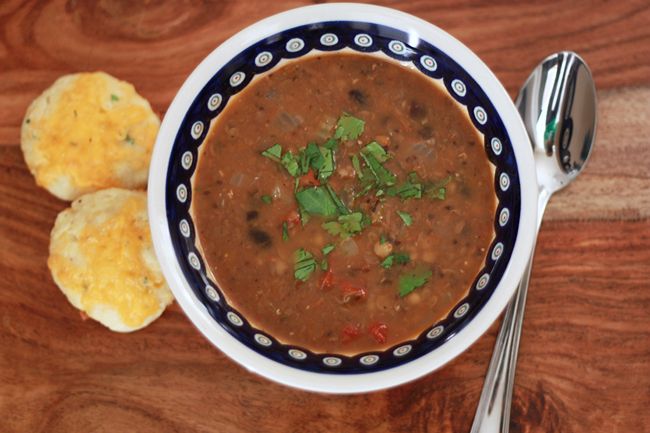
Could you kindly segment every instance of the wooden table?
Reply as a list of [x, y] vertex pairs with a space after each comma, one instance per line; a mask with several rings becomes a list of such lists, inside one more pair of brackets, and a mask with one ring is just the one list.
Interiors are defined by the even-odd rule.
[[[33, 3], [14, 1], [0, 3], [0, 308], [0, 431], [5, 432], [439, 432], [468, 432], [494, 342], [497, 326], [448, 366], [413, 383], [387, 391], [357, 396], [325, 396], [289, 389], [248, 373], [206, 342], [175, 305], [147, 329], [128, 335], [113, 334], [93, 321], [82, 321], [53, 283], [46, 265], [49, 235], [56, 214], [67, 206], [36, 186], [25, 165], [18, 144], [21, 119], [29, 102], [63, 73], [101, 69], [133, 83], [161, 115], [186, 76], [203, 57], [233, 33], [267, 15], [301, 5], [298, 1], [143, 2], [73, 1]], [[471, 0], [410, 1], [385, 3], [439, 25], [473, 49], [501, 79], [512, 96], [538, 61], [553, 51], [569, 48], [580, 53], [591, 66], [598, 86], [599, 120], [596, 151], [583, 177], [551, 201], [539, 240], [520, 353], [512, 417], [512, 432], [650, 432], [650, 45], [650, 4], [647, 0], [599, 2], [580, 1], [502, 2]]]

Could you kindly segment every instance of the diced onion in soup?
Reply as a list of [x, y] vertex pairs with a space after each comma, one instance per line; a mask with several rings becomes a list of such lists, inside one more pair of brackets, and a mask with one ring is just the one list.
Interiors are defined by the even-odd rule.
[[340, 251], [346, 256], [351, 257], [351, 256], [355, 256], [359, 253], [359, 249], [357, 243], [352, 238], [348, 238], [341, 242], [341, 243], [339, 247]]

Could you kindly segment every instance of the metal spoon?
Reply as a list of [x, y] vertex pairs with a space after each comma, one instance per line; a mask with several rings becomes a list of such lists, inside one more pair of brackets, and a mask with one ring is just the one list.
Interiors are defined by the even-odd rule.
[[[535, 68], [522, 88], [515, 102], [522, 117], [533, 147], [539, 190], [537, 232], [540, 228], [543, 213], [551, 195], [573, 181], [583, 169], [591, 152], [595, 137], [596, 117], [596, 94], [591, 72], [583, 60], [574, 52], [560, 52], [546, 58]], [[472, 428], [470, 433], [508, 433], [510, 423], [510, 412], [517, 356], [532, 262], [532, 255], [517, 291], [509, 304], [496, 342]]]

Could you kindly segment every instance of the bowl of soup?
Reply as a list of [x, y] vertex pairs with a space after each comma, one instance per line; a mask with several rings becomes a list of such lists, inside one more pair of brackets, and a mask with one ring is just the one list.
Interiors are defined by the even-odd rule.
[[392, 9], [367, 5], [331, 4], [300, 8], [267, 18], [236, 34], [209, 54], [186, 80], [167, 111], [153, 152], [148, 189], [150, 222], [155, 249], [166, 278], [180, 306], [199, 331], [226, 355], [255, 373], [287, 385], [313, 391], [337, 393], [365, 392], [398, 385], [433, 371], [463, 352], [496, 320], [514, 292], [532, 248], [537, 194], [531, 147], [517, 110], [497, 78], [468, 48], [434, 25]]

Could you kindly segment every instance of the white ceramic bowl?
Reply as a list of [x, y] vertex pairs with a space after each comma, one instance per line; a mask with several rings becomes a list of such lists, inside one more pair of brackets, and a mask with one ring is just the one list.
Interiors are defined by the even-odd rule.
[[[202, 334], [227, 355], [251, 371], [283, 384], [312, 391], [336, 393], [356, 393], [383, 389], [410, 381], [437, 369], [460, 354], [479, 338], [497, 318], [513, 294], [531, 251], [535, 226], [537, 189], [531, 147], [517, 110], [499, 81], [479, 58], [453, 37], [429, 23], [405, 13], [377, 6], [341, 3], [303, 7], [267, 18], [241, 31], [218, 47], [200, 63], [183, 84], [168, 110], [161, 127], [152, 157], [148, 187], [150, 225], [156, 252], [166, 279], [182, 309]], [[281, 58], [298, 58], [311, 50], [336, 50], [344, 47], [361, 51], [376, 51], [410, 64], [412, 68], [441, 81], [456, 100], [467, 107], [470, 118], [485, 137], [486, 153], [495, 165], [495, 190], [500, 201], [495, 220], [496, 239], [488, 253], [484, 272], [478, 274], [466, 302], [457, 306], [442, 325], [434, 323], [415, 340], [398, 345], [386, 351], [351, 357], [318, 354], [283, 344], [261, 330], [254, 329], [241, 314], [229, 306], [219, 288], [205, 276], [205, 265], [194, 245], [194, 227], [190, 221], [191, 175], [200, 157], [199, 147], [211, 120], [256, 73], [263, 73]]]

